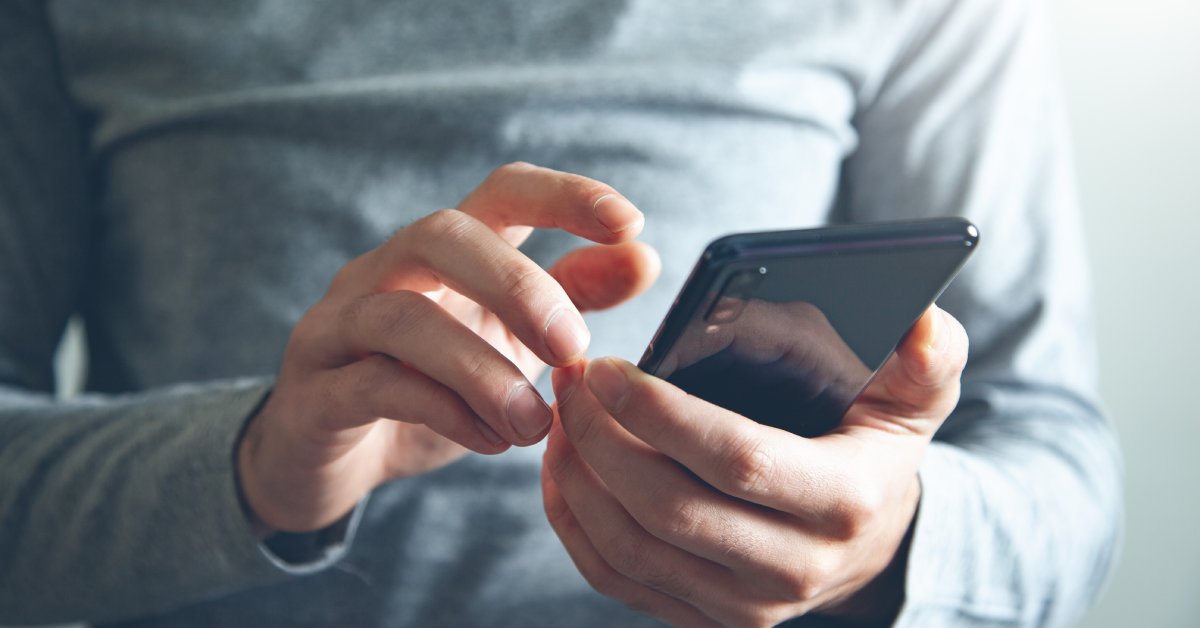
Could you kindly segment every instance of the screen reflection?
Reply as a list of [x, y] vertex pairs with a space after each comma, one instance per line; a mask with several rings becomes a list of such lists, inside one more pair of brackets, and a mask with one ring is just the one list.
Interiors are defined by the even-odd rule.
[[706, 317], [697, 317], [688, 324], [658, 369], [656, 374], [693, 395], [763, 423], [805, 436], [815, 436], [831, 430], [872, 376], [872, 369], [862, 362], [817, 306], [803, 301], [782, 303], [722, 296]]

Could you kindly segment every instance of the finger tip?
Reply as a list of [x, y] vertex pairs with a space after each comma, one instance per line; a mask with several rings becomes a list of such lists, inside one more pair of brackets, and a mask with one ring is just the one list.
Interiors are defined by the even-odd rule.
[[662, 267], [662, 262], [661, 257], [655, 248], [648, 243], [639, 241], [637, 244], [647, 260], [647, 265], [653, 272], [655, 279], [661, 273]]
[[931, 304], [914, 323], [901, 343], [901, 347], [911, 350], [931, 350], [935, 348], [940, 337], [941, 311], [935, 304]]
[[522, 441], [513, 445], [521, 448], [526, 448], [534, 446], [543, 441], [548, 433], [548, 429], [547, 432], [539, 436], [532, 439]]
[[486, 455], [498, 455], [506, 452], [512, 448], [512, 444], [506, 442], [493, 446], [490, 451], [480, 452]]
[[592, 394], [607, 410], [615, 412], [620, 411], [628, 394], [630, 382], [629, 374], [624, 361], [613, 357], [605, 357], [592, 361], [585, 373], [585, 381]]
[[944, 335], [943, 329], [944, 325], [941, 312], [936, 305], [931, 305], [924, 316], [923, 335], [924, 342], [930, 350], [936, 350], [940, 348]]
[[607, 356], [603, 358], [608, 364], [617, 369], [627, 376], [636, 372], [640, 372], [634, 364], [622, 358], [614, 356]]
[[643, 291], [655, 282], [661, 274], [662, 268], [662, 261], [656, 249], [647, 243], [635, 240], [627, 243], [633, 259], [631, 265], [635, 276], [633, 292], [638, 293]]
[[604, 229], [608, 231], [614, 241], [622, 241], [635, 237], [644, 227], [645, 218], [643, 213], [628, 200], [615, 193], [608, 193], [601, 196], [594, 201], [592, 210], [596, 220]]
[[512, 444], [504, 440], [497, 442], [493, 441], [489, 438], [485, 443], [475, 446], [468, 447], [474, 452], [483, 455], [497, 455], [505, 452], [511, 448]]
[[606, 355], [589, 361], [583, 370], [583, 377], [584, 381], [590, 381], [594, 379], [596, 375], [597, 369], [607, 368], [615, 359]]
[[553, 427], [554, 421], [552, 411], [551, 421], [538, 433], [530, 437], [521, 437], [511, 442], [511, 446], [523, 448], [530, 447], [535, 445], [546, 439]]
[[546, 359], [547, 363], [557, 368], [567, 367], [583, 359], [590, 344], [591, 335], [580, 313], [572, 307], [562, 306], [548, 318], [543, 331], [547, 352]]
[[929, 314], [927, 344], [930, 351], [938, 353], [961, 353], [964, 361], [969, 343], [966, 332], [961, 323], [952, 314], [934, 304], [930, 309]]
[[945, 383], [956, 378], [961, 374], [967, 358], [965, 332], [954, 317], [936, 306], [931, 306], [916, 324], [897, 351], [901, 369], [897, 372], [903, 372], [909, 380], [923, 386]]
[[586, 357], [569, 364], [554, 368], [551, 376], [553, 388], [557, 402], [560, 406], [566, 402], [583, 376], [587, 363]]

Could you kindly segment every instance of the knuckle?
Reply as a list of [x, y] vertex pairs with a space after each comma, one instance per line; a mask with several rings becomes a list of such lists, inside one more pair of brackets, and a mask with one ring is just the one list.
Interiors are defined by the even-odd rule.
[[835, 570], [831, 559], [832, 553], [828, 551], [819, 551], [809, 554], [808, 559], [801, 570], [794, 570], [781, 575], [781, 581], [788, 598], [795, 602], [807, 605], [815, 601], [832, 588], [834, 583]]
[[412, 229], [418, 232], [421, 236], [413, 239], [413, 244], [419, 247], [432, 241], [444, 241], [455, 242], [463, 239], [470, 228], [472, 218], [465, 213], [455, 208], [447, 208], [433, 212], [413, 225]]
[[643, 543], [627, 536], [610, 535], [606, 542], [602, 546], [602, 552], [610, 566], [618, 572], [637, 581], [645, 582], [650, 576], [648, 562]]
[[522, 174], [538, 168], [536, 166], [528, 162], [518, 160], [518, 161], [509, 162], [498, 167], [489, 174], [488, 179], [503, 179]]
[[478, 353], [465, 352], [460, 354], [458, 368], [467, 381], [479, 381], [485, 379], [491, 369], [489, 369], [490, 360], [486, 354]]
[[780, 579], [780, 587], [787, 599], [794, 602], [805, 603], [813, 601], [823, 590], [819, 583], [819, 576], [811, 574], [790, 573]]
[[511, 302], [523, 302], [529, 295], [536, 294], [543, 284], [544, 270], [532, 263], [522, 263], [506, 272], [501, 282], [503, 292]]
[[372, 293], [372, 295], [365, 295], [348, 301], [341, 309], [339, 313], [339, 327], [347, 331], [355, 331], [367, 327], [366, 320], [372, 308], [375, 297]]
[[458, 352], [455, 359], [454, 369], [460, 373], [463, 384], [455, 386], [459, 391], [483, 417], [496, 419], [501, 424], [505, 423], [506, 410], [505, 405], [512, 387], [504, 382], [503, 367], [497, 364], [495, 357], [491, 352], [479, 352]]
[[868, 533], [883, 515], [885, 496], [882, 488], [869, 478], [852, 476], [844, 479], [837, 490], [839, 494], [830, 517], [830, 531], [833, 537], [840, 540], [849, 540]]
[[653, 509], [651, 515], [647, 517], [647, 527], [651, 533], [660, 538], [673, 539], [683, 539], [695, 537], [702, 526], [703, 516], [703, 506], [695, 500], [682, 497], [666, 498], [664, 505]]
[[427, 299], [421, 295], [407, 291], [390, 293], [379, 293], [362, 296], [347, 303], [342, 312], [344, 326], [350, 329], [364, 330], [368, 333], [390, 336], [403, 334], [413, 327], [427, 311]]
[[513, 161], [499, 166], [491, 171], [476, 190], [477, 193], [487, 193], [496, 189], [501, 189], [511, 184], [513, 179], [520, 178], [537, 169], [537, 165], [522, 161]]
[[362, 259], [371, 253], [367, 253], [348, 262], [339, 268], [330, 282], [330, 292], [337, 292], [355, 285], [355, 279], [362, 271], [360, 267], [363, 265]]
[[742, 434], [733, 440], [725, 449], [723, 456], [724, 477], [727, 478], [728, 488], [737, 496], [753, 497], [765, 493], [771, 485], [776, 469], [776, 461], [757, 435], [749, 433], [744, 429]]

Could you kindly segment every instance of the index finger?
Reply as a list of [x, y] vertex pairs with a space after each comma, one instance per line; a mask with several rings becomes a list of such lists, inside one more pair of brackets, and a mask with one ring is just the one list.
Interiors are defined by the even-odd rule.
[[644, 217], [638, 209], [609, 185], [580, 175], [567, 173], [522, 162], [514, 162], [497, 168], [459, 204], [458, 209], [474, 217], [498, 232], [516, 246], [528, 235], [528, 227], [560, 229], [595, 242], [609, 244], [630, 240], [639, 233], [644, 225]]
[[461, 212], [481, 223], [512, 247], [518, 247], [535, 228], [557, 228], [602, 244], [615, 244], [633, 239], [644, 227], [644, 215], [609, 185], [578, 175], [556, 171], [522, 162], [515, 162], [497, 168], [454, 209], [438, 211], [400, 230], [385, 243], [346, 264], [334, 280], [330, 290], [356, 295], [366, 292], [385, 292], [399, 289], [432, 290], [438, 287], [436, 279], [424, 269], [410, 267], [404, 263], [412, 257], [404, 249], [409, 243], [405, 235], [419, 225], [437, 216]]

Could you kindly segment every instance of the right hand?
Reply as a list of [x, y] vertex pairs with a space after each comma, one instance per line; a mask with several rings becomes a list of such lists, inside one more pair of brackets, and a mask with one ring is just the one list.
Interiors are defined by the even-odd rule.
[[[304, 315], [291, 334], [274, 391], [247, 426], [235, 456], [241, 492], [255, 531], [262, 538], [277, 530], [300, 532], [320, 529], [339, 519], [378, 484], [440, 468], [471, 450], [490, 455], [541, 440], [549, 429], [552, 413], [531, 383], [547, 364], [563, 367], [582, 359], [590, 338], [579, 311], [611, 307], [643, 291], [657, 277], [659, 261], [651, 247], [631, 241], [643, 227], [643, 214], [608, 185], [578, 176], [516, 162], [496, 170], [455, 209], [437, 211], [399, 231], [385, 243], [344, 265], [323, 298]], [[558, 228], [602, 244], [571, 251], [546, 272], [516, 248], [536, 227]]]

